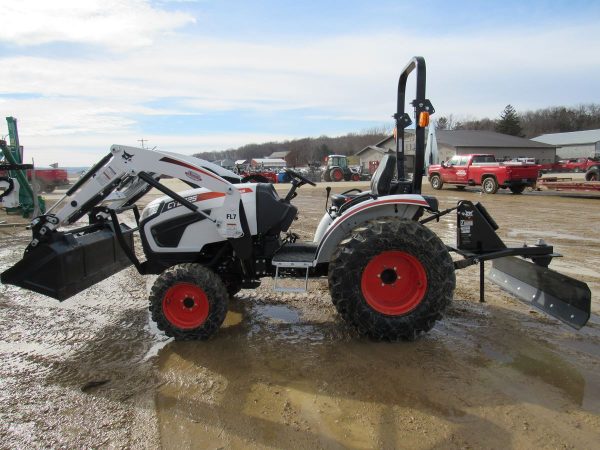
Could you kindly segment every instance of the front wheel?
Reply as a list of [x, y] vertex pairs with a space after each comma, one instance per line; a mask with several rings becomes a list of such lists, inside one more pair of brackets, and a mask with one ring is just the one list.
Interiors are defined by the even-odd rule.
[[438, 175], [432, 175], [430, 179], [430, 183], [433, 189], [437, 190], [441, 190], [443, 186], [443, 182], [440, 176]]
[[482, 187], [483, 191], [487, 194], [495, 194], [498, 190], [499, 187], [497, 182], [495, 178], [491, 177], [488, 177], [483, 180]]
[[203, 340], [207, 339], [216, 333], [224, 320], [228, 309], [228, 294], [225, 286], [219, 277], [209, 269], [198, 264], [187, 263], [174, 266], [164, 271], [157, 279], [152, 288], [149, 300], [149, 308], [152, 318], [156, 323], [158, 328], [177, 340]]
[[453, 262], [445, 245], [432, 231], [415, 221], [387, 218], [371, 221], [352, 231], [351, 236], [340, 243], [329, 266], [329, 288], [334, 305], [343, 318], [357, 328], [359, 332], [379, 340], [414, 339], [419, 333], [429, 331], [452, 300], [455, 286], [455, 276]]
[[337, 167], [334, 168], [329, 171], [329, 174], [331, 181], [336, 182], [341, 182], [344, 178], [344, 173], [341, 168]]

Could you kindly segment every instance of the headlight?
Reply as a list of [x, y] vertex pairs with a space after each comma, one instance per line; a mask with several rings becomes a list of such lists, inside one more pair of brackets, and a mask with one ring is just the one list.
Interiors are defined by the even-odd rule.
[[153, 215], [157, 213], [161, 205], [161, 203], [157, 203], [155, 204], [151, 204], [146, 207], [143, 211], [141, 215], [140, 220], [144, 220], [148, 217]]

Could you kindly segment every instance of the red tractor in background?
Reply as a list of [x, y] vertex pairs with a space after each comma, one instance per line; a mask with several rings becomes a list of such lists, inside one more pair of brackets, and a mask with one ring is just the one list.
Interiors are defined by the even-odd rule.
[[360, 174], [352, 171], [348, 165], [348, 161], [345, 155], [335, 155], [327, 155], [327, 166], [323, 174], [323, 180], [327, 182], [334, 181], [332, 182], [347, 181], [360, 181]]

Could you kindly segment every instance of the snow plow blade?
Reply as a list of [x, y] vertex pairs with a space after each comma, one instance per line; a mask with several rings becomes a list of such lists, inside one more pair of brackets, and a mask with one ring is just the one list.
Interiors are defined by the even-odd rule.
[[[62, 301], [109, 277], [132, 264], [130, 260], [121, 247], [111, 226], [107, 224], [82, 228], [68, 232], [62, 232], [35, 247], [29, 247], [21, 260], [0, 275], [0, 279], [3, 284], [12, 284]], [[126, 244], [133, 250], [133, 230], [121, 223], [121, 232]]]
[[591, 298], [591, 292], [586, 283], [574, 279], [542, 266], [527, 261], [517, 257], [510, 256], [494, 260], [490, 271], [488, 275], [488, 279], [513, 295], [527, 302], [576, 329], [582, 328], [590, 318]]

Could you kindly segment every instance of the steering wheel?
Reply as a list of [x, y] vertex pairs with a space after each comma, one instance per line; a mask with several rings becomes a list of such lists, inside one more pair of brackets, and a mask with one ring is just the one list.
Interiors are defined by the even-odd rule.
[[290, 175], [292, 177], [298, 179], [303, 183], [301, 184], [309, 184], [316, 187], [316, 183], [313, 182], [296, 172], [290, 169], [286, 168], [283, 170]]

